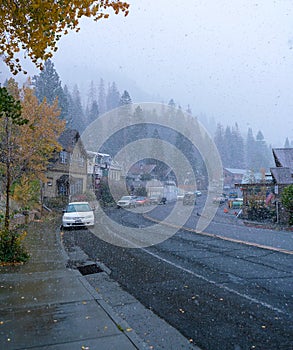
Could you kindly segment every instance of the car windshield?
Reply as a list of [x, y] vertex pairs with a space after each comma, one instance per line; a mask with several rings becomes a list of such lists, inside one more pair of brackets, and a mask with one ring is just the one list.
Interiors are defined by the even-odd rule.
[[123, 200], [130, 200], [131, 198], [131, 196], [124, 196], [120, 199]]
[[67, 207], [66, 213], [67, 212], [69, 213], [74, 212], [86, 212], [91, 211], [91, 210], [90, 206], [86, 203], [82, 203], [78, 204], [69, 204]]

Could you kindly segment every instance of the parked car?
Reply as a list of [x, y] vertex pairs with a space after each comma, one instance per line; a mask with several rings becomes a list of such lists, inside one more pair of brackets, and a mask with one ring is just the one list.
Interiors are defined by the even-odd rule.
[[135, 207], [136, 205], [136, 198], [137, 197], [128, 195], [129, 196], [123, 196], [117, 203], [117, 208], [128, 208]]
[[202, 195], [201, 191], [197, 190], [196, 192], [195, 190], [195, 194], [198, 198], [199, 197]]
[[152, 196], [148, 198], [149, 205], [150, 204], [158, 204], [160, 201], [160, 197], [156, 196]]
[[143, 206], [149, 204], [149, 201], [147, 197], [139, 196], [141, 197], [136, 197], [135, 200], [136, 205], [139, 206]]
[[62, 227], [64, 228], [79, 227], [81, 226], [92, 227], [94, 226], [94, 213], [88, 202], [72, 202], [67, 205], [67, 206], [65, 210], [63, 210], [62, 223]]
[[183, 205], [195, 205], [196, 203], [196, 195], [193, 193], [186, 193], [183, 198]]
[[185, 192], [181, 190], [177, 193], [177, 200], [183, 200]]
[[219, 197], [214, 197], [213, 199], [213, 203], [217, 204], [221, 204], [225, 203], [226, 199], [226, 197], [222, 196], [217, 196]]

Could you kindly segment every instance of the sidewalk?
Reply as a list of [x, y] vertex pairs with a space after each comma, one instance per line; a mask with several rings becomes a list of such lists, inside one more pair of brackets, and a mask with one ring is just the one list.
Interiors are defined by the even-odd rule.
[[[16, 266], [0, 267], [0, 300], [1, 304], [0, 323], [0, 343], [2, 349], [68, 349], [128, 350], [135, 349], [147, 349], [146, 345], [140, 340], [132, 329], [128, 329], [124, 321], [119, 319], [116, 315], [112, 315], [110, 311], [103, 307], [103, 302], [101, 298], [78, 271], [66, 268], [67, 258], [62, 249], [56, 233], [56, 222], [32, 223], [25, 242], [31, 255], [30, 261], [26, 265]], [[50, 226], [52, 234], [47, 234], [48, 229], [42, 230], [43, 225]]]
[[58, 228], [58, 221], [44, 219], [44, 222], [31, 223], [25, 241], [27, 248], [31, 255], [30, 259], [25, 265], [0, 267], [0, 339], [1, 349], [10, 350], [30, 349], [79, 350], [130, 350], [135, 349], [142, 350], [146, 349], [159, 350], [193, 350], [200, 349], [191, 343], [178, 331], [141, 304], [111, 279], [106, 266], [102, 266], [104, 271], [83, 276], [77, 269], [66, 267], [68, 261], [74, 266], [85, 262], [91, 265], [86, 254], [75, 246], [66, 254], [60, 241], [60, 232]]

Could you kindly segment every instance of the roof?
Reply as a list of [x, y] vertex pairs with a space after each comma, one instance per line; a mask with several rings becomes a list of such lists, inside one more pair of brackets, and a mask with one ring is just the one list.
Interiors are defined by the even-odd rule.
[[65, 129], [60, 136], [58, 140], [63, 149], [69, 153], [73, 152], [77, 144], [78, 144], [79, 149], [87, 158], [87, 153], [82, 142], [79, 132], [75, 129]]
[[275, 148], [271, 151], [273, 151], [274, 160], [275, 160], [276, 167], [285, 167], [290, 168], [290, 171], [292, 175], [293, 173], [293, 148]]
[[233, 174], [238, 174], [245, 175], [247, 172], [248, 171], [244, 169], [230, 168], [225, 168], [223, 169]]
[[290, 168], [286, 167], [277, 167], [275, 168], [271, 168], [270, 170], [276, 183], [279, 184], [293, 184], [293, 179]]
[[139, 164], [135, 164], [130, 168], [129, 172], [130, 174], [135, 175], [145, 174], [149, 174], [153, 171], [156, 166], [155, 164]]
[[80, 135], [78, 131], [74, 129], [65, 129], [58, 139], [59, 144], [60, 143], [64, 150], [69, 151], [69, 152], [73, 150], [76, 144], [80, 138]]

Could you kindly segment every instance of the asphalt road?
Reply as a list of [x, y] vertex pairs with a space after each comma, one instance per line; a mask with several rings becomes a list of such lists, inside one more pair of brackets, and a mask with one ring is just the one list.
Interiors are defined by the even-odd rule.
[[[276, 349], [293, 350], [293, 274], [292, 269], [293, 255], [283, 253], [223, 240], [213, 237], [180, 230], [174, 235], [161, 243], [150, 247], [133, 249], [120, 247], [107, 243], [88, 230], [67, 231], [64, 236], [65, 242], [74, 236], [75, 244], [80, 246], [92, 259], [100, 259], [111, 271], [111, 277], [117, 281], [131, 294], [147, 307], [164, 319], [200, 348], [209, 350]], [[108, 215], [125, 226], [138, 228], [152, 224], [140, 214], [123, 210], [110, 209]], [[220, 217], [214, 223], [219, 232], [237, 230], [237, 223], [228, 225]], [[250, 233], [258, 234], [257, 229], [250, 228]], [[107, 229], [99, 224], [99, 230]], [[160, 209], [164, 217], [165, 208]]]

